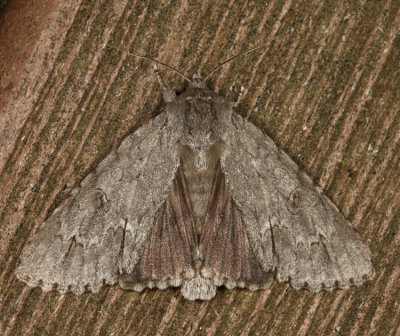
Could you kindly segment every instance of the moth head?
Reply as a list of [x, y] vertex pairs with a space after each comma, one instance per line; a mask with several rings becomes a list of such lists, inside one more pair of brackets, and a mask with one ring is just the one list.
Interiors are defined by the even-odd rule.
[[200, 75], [196, 74], [194, 74], [192, 78], [192, 80], [189, 85], [190, 88], [207, 88], [207, 86], [205, 82], [201, 77]]

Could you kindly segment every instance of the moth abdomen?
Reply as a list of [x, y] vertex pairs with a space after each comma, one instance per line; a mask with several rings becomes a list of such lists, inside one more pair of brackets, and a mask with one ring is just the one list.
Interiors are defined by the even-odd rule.
[[215, 177], [215, 173], [219, 160], [219, 155], [214, 154], [215, 146], [206, 152], [205, 159], [207, 162], [207, 169], [197, 169], [196, 164], [197, 153], [188, 146], [180, 145], [181, 161], [181, 165], [187, 188], [187, 192], [193, 211], [193, 215], [197, 218], [203, 219], [206, 215], [211, 196], [213, 182]]

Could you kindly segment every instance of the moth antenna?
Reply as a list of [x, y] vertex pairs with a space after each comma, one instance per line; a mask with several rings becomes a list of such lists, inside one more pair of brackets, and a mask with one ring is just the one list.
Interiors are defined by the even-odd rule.
[[205, 77], [204, 81], [206, 82], [209, 77], [220, 68], [227, 63], [232, 61], [237, 58], [246, 54], [254, 51], [263, 47], [273, 41], [279, 38], [277, 37], [274, 38], [260, 45], [243, 52], [233, 56], [226, 60], [221, 63], [217, 66]]
[[192, 82], [190, 78], [184, 75], [183, 73], [169, 65], [157, 60], [151, 58], [147, 56], [134, 53], [131, 53], [119, 48], [112, 46], [106, 46], [112, 48], [113, 48], [122, 52], [124, 52], [128, 55], [144, 59], [157, 63], [173, 71], [178, 74], [190, 83]]

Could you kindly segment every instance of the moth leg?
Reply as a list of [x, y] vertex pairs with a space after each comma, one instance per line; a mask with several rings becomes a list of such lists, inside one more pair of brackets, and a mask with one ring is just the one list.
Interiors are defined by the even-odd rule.
[[245, 87], [241, 86], [239, 94], [236, 100], [233, 104], [233, 107], [237, 107], [238, 106], [243, 95], [244, 89], [244, 88]]
[[167, 88], [164, 83], [158, 70], [158, 68], [155, 64], [153, 67], [154, 72], [160, 87], [161, 87], [163, 94], [163, 98], [166, 103], [169, 103], [175, 100], [176, 96], [176, 95], [175, 91], [172, 90]]

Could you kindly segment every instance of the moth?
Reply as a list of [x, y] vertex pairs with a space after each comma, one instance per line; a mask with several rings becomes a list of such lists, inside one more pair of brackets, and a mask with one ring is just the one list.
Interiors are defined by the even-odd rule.
[[315, 292], [360, 285], [374, 275], [370, 251], [350, 224], [336, 207], [298, 166], [259, 129], [234, 111], [235, 104], [212, 92], [201, 77], [195, 75], [185, 91], [179, 96], [165, 86], [160, 75], [156, 72], [166, 105], [165, 111], [127, 137], [116, 150], [112, 151], [98, 166], [49, 217], [29, 240], [23, 250], [17, 276], [31, 286], [39, 286], [45, 291], [56, 289], [62, 293], [70, 291], [78, 295], [88, 290], [96, 294], [104, 284], [113, 285], [117, 283], [123, 288], [138, 291], [148, 288], [180, 287], [183, 297], [190, 300], [210, 300], [215, 296], [217, 287], [259, 289], [268, 287], [275, 277], [280, 282], [290, 282], [295, 289], [307, 288]]

